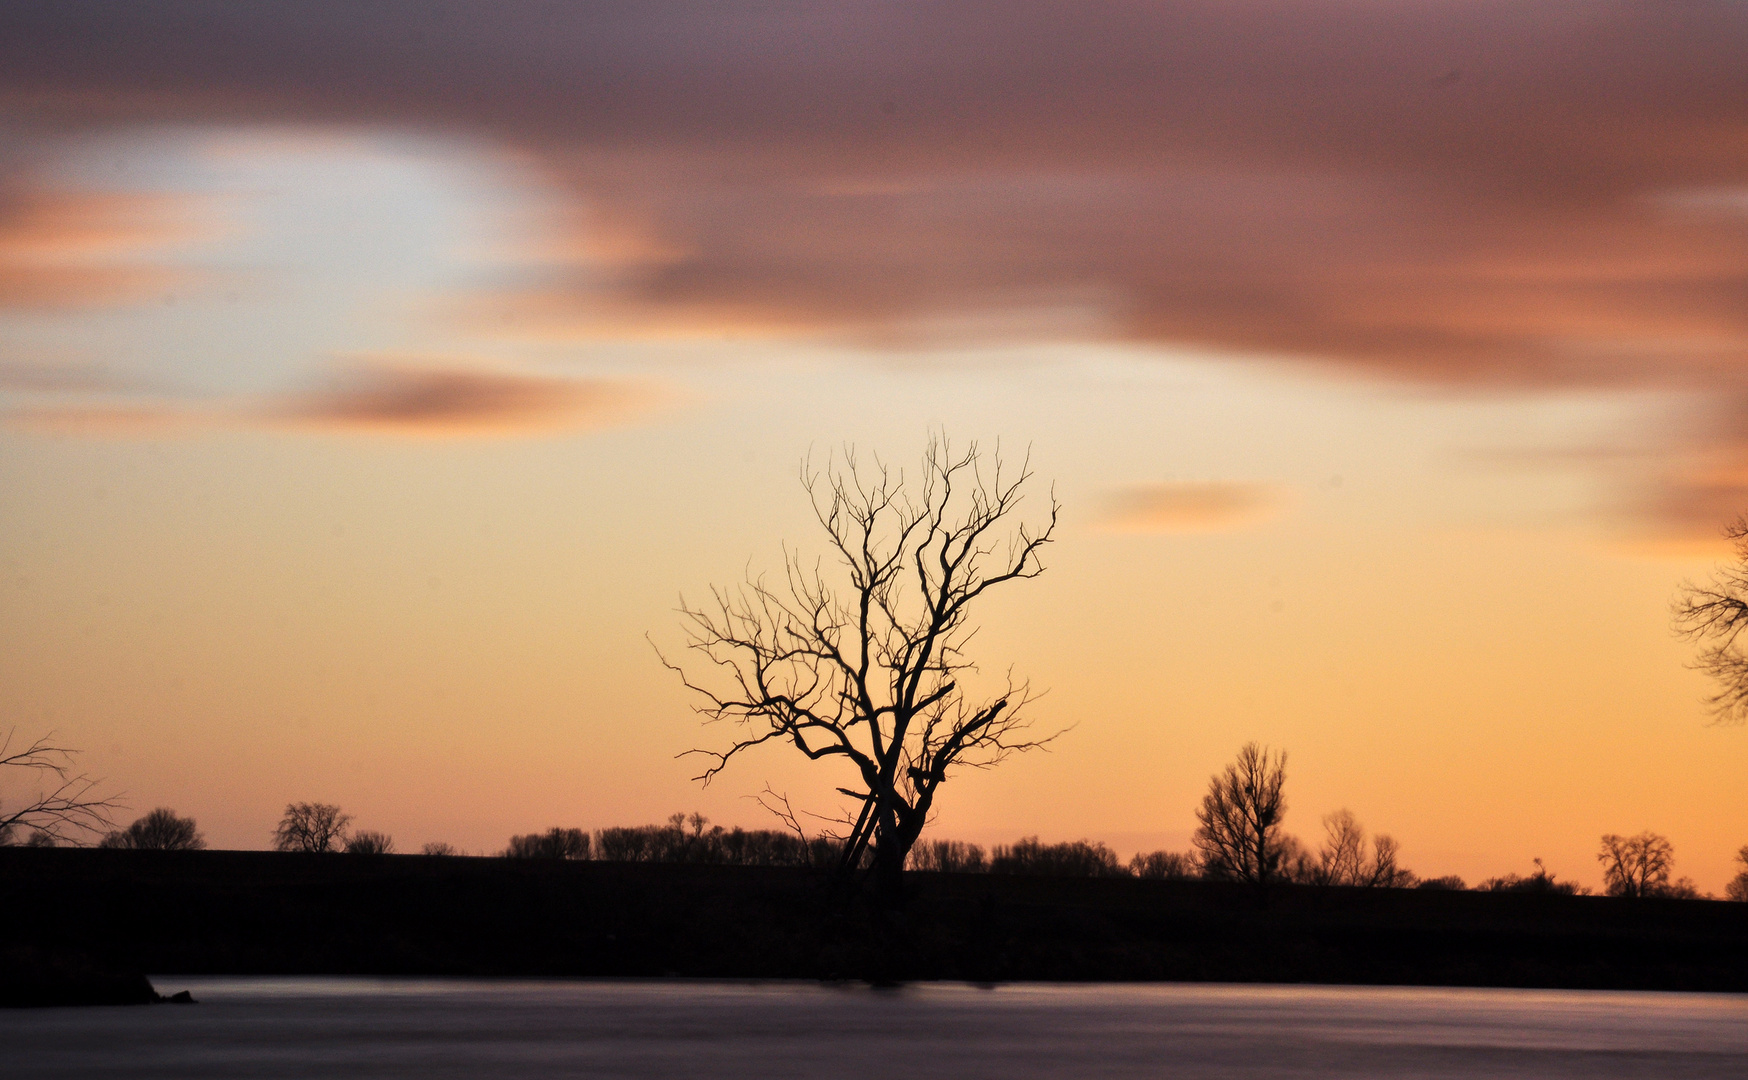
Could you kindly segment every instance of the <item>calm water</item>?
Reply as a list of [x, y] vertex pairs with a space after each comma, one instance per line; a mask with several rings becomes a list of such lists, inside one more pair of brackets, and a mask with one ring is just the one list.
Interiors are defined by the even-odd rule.
[[229, 979], [155, 978], [160, 990], [193, 989], [201, 1006], [0, 1012], [0, 1072], [7, 1077], [526, 1077], [895, 1078], [1330, 1077], [1748, 1078], [1748, 997], [1638, 993], [1221, 986], [920, 986], [894, 991], [788, 983], [454, 981], [346, 979]]

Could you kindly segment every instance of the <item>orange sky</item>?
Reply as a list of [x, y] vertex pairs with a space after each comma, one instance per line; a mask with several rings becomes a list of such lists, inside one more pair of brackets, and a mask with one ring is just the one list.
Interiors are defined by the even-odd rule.
[[675, 603], [814, 542], [794, 468], [807, 449], [849, 441], [907, 459], [933, 428], [1032, 450], [1068, 512], [1046, 576], [992, 602], [979, 657], [1048, 688], [1039, 723], [1075, 726], [1053, 749], [947, 786], [937, 829], [972, 840], [1101, 837], [1122, 848], [1185, 846], [1204, 779], [1250, 738], [1289, 749], [1291, 828], [1312, 840], [1322, 814], [1346, 805], [1425, 874], [1527, 872], [1531, 857], [1594, 884], [1596, 837], [1653, 827], [1675, 840], [1679, 870], [1718, 890], [1748, 823], [1729, 798], [1748, 735], [1705, 725], [1704, 684], [1667, 628], [1680, 580], [1707, 572], [1720, 525], [1748, 506], [1748, 382], [1748, 14], [1723, 4], [1272, 3], [817, 5], [779, 16], [758, 5], [586, 7], [298, 4], [288, 18], [189, 2], [118, 11], [76, 3], [0, 11], [0, 710], [25, 733], [56, 727], [140, 810], [166, 803], [198, 817], [216, 845], [261, 846], [286, 800], [335, 800], [410, 848], [430, 838], [495, 849], [512, 830], [649, 821], [695, 806], [722, 823], [767, 824], [747, 798], [768, 781], [823, 810], [838, 779], [771, 754], [700, 790], [674, 754], [708, 739], [643, 637], [676, 642]]

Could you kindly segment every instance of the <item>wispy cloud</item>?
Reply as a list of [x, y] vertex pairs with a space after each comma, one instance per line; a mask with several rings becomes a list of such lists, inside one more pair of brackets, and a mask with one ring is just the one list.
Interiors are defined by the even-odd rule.
[[[422, 0], [304, 0], [295, 19], [259, 5], [212, 6], [187, 0], [128, 6], [68, 0], [52, 5], [0, 5], [0, 96], [49, 126], [211, 120], [408, 126], [457, 132], [508, 147], [567, 200], [525, 286], [493, 301], [520, 328], [586, 336], [732, 330], [922, 343], [967, 335], [1105, 337], [1299, 358], [1435, 387], [1674, 389], [1722, 400], [1748, 388], [1748, 214], [1748, 96], [1741, 83], [1748, 15], [1744, 4], [1437, 0], [1396, 4], [1349, 0], [1159, 0], [1150, 3], [983, 0], [895, 5], [823, 0], [802, 15], [750, 0], [564, 6], [503, 0], [488, 18], [438, 17]], [[397, 408], [440, 430], [448, 384], [285, 405], [284, 422], [390, 428]], [[1737, 493], [1701, 484], [1638, 496], [1632, 512], [1681, 530]], [[7, 275], [0, 256], [0, 302], [39, 303], [136, 287], [128, 281]], [[541, 395], [496, 397], [477, 387], [478, 415], [543, 415]], [[0, 205], [0, 231], [26, 210]]]
[[580, 379], [498, 371], [448, 364], [419, 366], [404, 361], [356, 363], [340, 369], [326, 387], [237, 400], [203, 401], [161, 399], [56, 402], [15, 408], [0, 416], [22, 426], [61, 433], [125, 437], [186, 433], [237, 427], [300, 432], [329, 432], [428, 438], [510, 437], [607, 427], [622, 423], [662, 401], [662, 396], [646, 384], [620, 380]]
[[71, 360], [47, 359], [32, 360], [13, 358], [0, 360], [0, 391], [20, 391], [30, 393], [99, 393], [124, 390], [139, 391], [142, 387], [137, 381], [122, 378], [95, 365]]
[[1109, 494], [1098, 526], [1104, 531], [1122, 533], [1168, 534], [1230, 531], [1259, 523], [1278, 513], [1284, 504], [1282, 492], [1272, 486], [1252, 483], [1214, 482], [1177, 482], [1136, 485]]
[[60, 190], [15, 183], [0, 193], [0, 310], [74, 310], [141, 302], [196, 280], [200, 276], [191, 270], [169, 266], [149, 256], [166, 245], [199, 235], [189, 219], [187, 199], [161, 194]]
[[292, 427], [440, 437], [513, 434], [607, 425], [652, 402], [654, 396], [647, 389], [612, 380], [574, 379], [453, 367], [424, 367], [371, 364], [352, 369], [327, 388], [283, 397], [254, 411], [264, 422]]

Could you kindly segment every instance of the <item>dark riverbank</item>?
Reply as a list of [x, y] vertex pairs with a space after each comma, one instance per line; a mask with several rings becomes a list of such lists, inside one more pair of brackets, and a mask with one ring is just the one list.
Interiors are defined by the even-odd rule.
[[75, 956], [95, 970], [227, 974], [402, 974], [1006, 980], [1176, 980], [1748, 991], [1748, 904], [1490, 893], [1283, 887], [1266, 894], [1218, 883], [914, 874], [907, 909], [886, 921], [810, 872], [792, 869], [401, 856], [311, 856], [271, 853], [0, 849], [0, 955]]

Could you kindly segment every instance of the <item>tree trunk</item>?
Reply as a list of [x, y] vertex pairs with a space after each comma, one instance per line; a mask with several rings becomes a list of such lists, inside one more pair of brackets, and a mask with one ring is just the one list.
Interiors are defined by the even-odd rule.
[[896, 813], [888, 806], [880, 808], [877, 828], [874, 871], [876, 900], [884, 909], [895, 910], [903, 906], [903, 872], [905, 849], [899, 830]]

